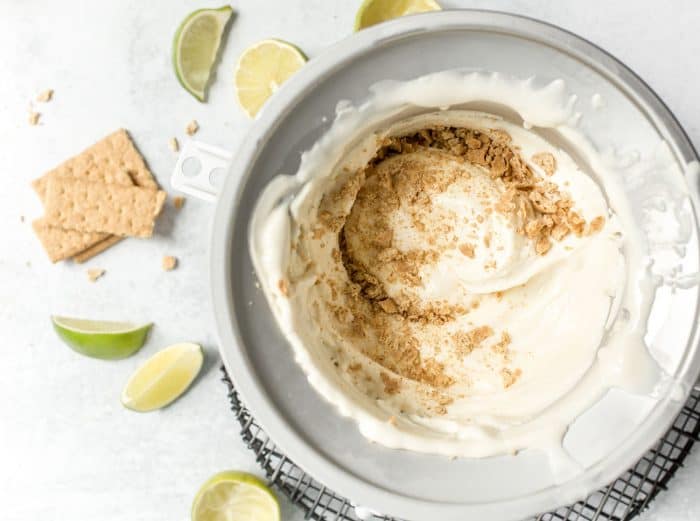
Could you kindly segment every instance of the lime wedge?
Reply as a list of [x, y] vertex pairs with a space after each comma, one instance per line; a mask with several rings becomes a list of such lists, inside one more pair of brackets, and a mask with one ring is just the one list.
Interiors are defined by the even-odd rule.
[[241, 106], [249, 117], [254, 117], [268, 98], [293, 74], [303, 66], [307, 60], [302, 51], [293, 45], [283, 41], [274, 39], [269, 39], [257, 43], [245, 50], [239, 59], [234, 78], [237, 98]]
[[142, 347], [152, 324], [150, 323], [139, 325], [125, 322], [99, 321], [56, 316], [52, 316], [51, 319], [55, 330], [61, 339], [75, 351], [91, 357], [103, 359], [121, 359], [132, 355]]
[[199, 344], [189, 343], [179, 343], [170, 346], [160, 351], [147, 360], [129, 379], [122, 393], [121, 401], [124, 406], [135, 411], [145, 412], [161, 408], [169, 404], [179, 397], [190, 385], [201, 369], [203, 361], [203, 352]]
[[211, 70], [216, 58], [224, 31], [233, 11], [229, 5], [216, 9], [202, 9], [192, 12], [180, 25], [175, 34], [173, 44], [173, 63], [176, 75], [182, 86], [200, 101], [205, 101], [205, 93]]
[[365, 0], [356, 14], [355, 21], [354, 30], [357, 31], [376, 24], [395, 18], [406, 15], [432, 11], [441, 10], [440, 5], [434, 0]]
[[279, 521], [281, 517], [279, 504], [276, 498], [264, 482], [255, 476], [246, 473], [234, 471], [226, 471], [215, 475], [202, 486], [194, 499], [191, 516], [191, 521], [229, 521], [233, 520], [248, 521]]

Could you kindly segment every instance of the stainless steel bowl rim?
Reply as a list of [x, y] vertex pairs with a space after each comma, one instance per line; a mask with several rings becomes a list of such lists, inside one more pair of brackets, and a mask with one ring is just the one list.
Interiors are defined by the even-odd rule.
[[[389, 493], [339, 468], [311, 447], [286, 423], [260, 385], [242, 343], [233, 300], [231, 240], [234, 228], [234, 213], [258, 152], [258, 144], [274, 133], [278, 122], [322, 77], [375, 45], [411, 36], [416, 33], [435, 30], [463, 30], [476, 29], [513, 34], [555, 47], [582, 60], [635, 99], [661, 134], [665, 136], [679, 161], [686, 162], [698, 159], [696, 151], [679, 123], [658, 96], [630, 69], [600, 48], [573, 34], [541, 21], [506, 13], [481, 10], [447, 10], [440, 12], [404, 17], [356, 33], [332, 46], [319, 56], [314, 58], [269, 101], [235, 155], [232, 167], [240, 176], [229, 176], [219, 195], [210, 242], [210, 268], [211, 296], [223, 361], [245, 403], [274, 442], [298, 465], [325, 485], [361, 505], [395, 516], [410, 518], [456, 519], [471, 516], [475, 519], [513, 519], [552, 509], [573, 498], [561, 495], [560, 487], [552, 487], [533, 494], [498, 502], [472, 504], [433, 502]], [[638, 460], [664, 433], [680, 410], [691, 388], [686, 388], [682, 398], [655, 407], [639, 429], [623, 444], [614, 456], [598, 463], [574, 480], [582, 484], [577, 496], [582, 497], [610, 482]], [[696, 323], [678, 373], [686, 376], [686, 381], [694, 381], [700, 371], [700, 357], [697, 352], [699, 330]]]

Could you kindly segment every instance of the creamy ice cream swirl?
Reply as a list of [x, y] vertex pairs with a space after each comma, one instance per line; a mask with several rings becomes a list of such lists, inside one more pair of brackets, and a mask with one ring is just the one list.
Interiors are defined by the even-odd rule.
[[[357, 420], [361, 432], [370, 439], [390, 447], [457, 456], [487, 456], [558, 443], [569, 424], [612, 384], [625, 384], [606, 368], [639, 362], [639, 380], [650, 374], [638, 330], [626, 325], [630, 316], [643, 321], [644, 311], [627, 295], [628, 281], [641, 267], [625, 257], [625, 243], [633, 233], [612, 209], [598, 184], [564, 151], [543, 139], [537, 132], [489, 114], [463, 110], [444, 110], [401, 119], [389, 125], [368, 125], [366, 131], [339, 118], [337, 131], [320, 140], [295, 177], [275, 179], [261, 199], [252, 228], [252, 248], [256, 269], [279, 324], [313, 386], [343, 414]], [[639, 344], [636, 359], [627, 354]], [[618, 318], [624, 302], [626, 318]], [[409, 96], [398, 87], [398, 98]]]

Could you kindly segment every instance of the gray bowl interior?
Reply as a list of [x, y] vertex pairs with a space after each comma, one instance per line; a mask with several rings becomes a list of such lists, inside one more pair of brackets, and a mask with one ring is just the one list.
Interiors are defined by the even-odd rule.
[[[600, 146], [615, 146], [621, 150], [654, 147], [662, 137], [670, 142], [679, 161], [694, 159], [694, 151], [664, 107], [630, 89], [623, 78], [630, 74], [605, 55], [596, 54], [596, 63], [583, 57], [580, 40], [556, 29], [518, 18], [445, 12], [402, 22], [363, 36], [351, 58], [323, 57], [312, 78], [293, 79], [266, 108], [247, 147], [246, 165], [238, 162], [222, 190], [215, 225], [212, 260], [215, 307], [219, 308], [218, 322], [224, 358], [242, 396], [274, 441], [306, 470], [338, 492], [386, 513], [417, 519], [431, 519], [439, 504], [442, 519], [457, 519], [481, 506], [498, 520], [522, 516], [587, 493], [592, 486], [621, 472], [657, 438], [680, 405], [671, 400], [634, 405], [635, 414], [607, 420], [607, 427], [582, 429], [568, 443], [581, 448], [598, 447], [582, 457], [593, 474], [564, 488], [555, 486], [544, 454], [528, 450], [516, 456], [452, 460], [442, 457], [392, 450], [365, 441], [351, 420], [342, 417], [310, 387], [275, 323], [261, 290], [257, 287], [248, 249], [248, 224], [258, 194], [275, 175], [295, 173], [302, 152], [310, 148], [332, 121], [338, 100], [347, 99], [357, 103], [367, 96], [369, 85], [384, 79], [404, 80], [445, 69], [490, 70], [525, 78], [535, 75], [540, 84], [563, 77], [570, 91], [579, 97], [577, 108], [582, 114], [581, 127]], [[668, 306], [683, 310], [675, 314], [671, 341], [659, 335], [652, 341], [669, 356], [668, 369], [677, 374], [697, 371], [687, 346], [692, 344], [698, 296], [696, 287], [664, 296]], [[640, 430], [640, 423], [657, 422], [644, 432], [645, 437], [622, 450], [621, 446]], [[688, 266], [698, 266], [697, 236], [688, 249]], [[595, 93], [605, 100], [605, 110], [594, 110], [590, 101]], [[605, 410], [591, 412], [594, 423], [607, 418]]]

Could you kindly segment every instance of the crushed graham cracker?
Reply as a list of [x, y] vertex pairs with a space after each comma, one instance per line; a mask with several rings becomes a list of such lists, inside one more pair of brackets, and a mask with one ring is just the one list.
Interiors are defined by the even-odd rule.
[[508, 368], [503, 368], [501, 374], [503, 381], [503, 387], [507, 388], [515, 384], [522, 374], [522, 370], [518, 368], [512, 370]]
[[466, 332], [460, 331], [453, 334], [452, 338], [456, 353], [460, 356], [465, 356], [471, 353], [475, 349], [481, 346], [482, 342], [483, 342], [494, 334], [493, 329], [489, 326], [481, 326]]
[[180, 147], [177, 138], [173, 137], [169, 139], [168, 144], [169, 148], [174, 152], [178, 152]]
[[[573, 209], [574, 204], [569, 195], [561, 192], [556, 184], [547, 181], [536, 174], [511, 145], [511, 137], [501, 129], [485, 131], [457, 127], [437, 126], [405, 136], [386, 138], [370, 163], [372, 169], [388, 158], [425, 149], [441, 150], [488, 169], [493, 179], [499, 179], [504, 183], [505, 191], [495, 210], [503, 214], [516, 217], [519, 223], [517, 231], [533, 240], [533, 247], [538, 254], [545, 255], [552, 247], [545, 238], [560, 241], [572, 232], [579, 236], [585, 234], [587, 222]], [[533, 155], [533, 162], [541, 166], [545, 173], [556, 171], [556, 159], [548, 151]], [[485, 218], [479, 215], [476, 219], [482, 224]]]
[[605, 218], [602, 216], [598, 216], [591, 220], [589, 227], [589, 233], [596, 233], [600, 231], [604, 227], [605, 223]]
[[36, 101], [45, 103], [51, 101], [54, 93], [53, 89], [47, 89], [38, 94], [37, 98], [36, 96]]
[[396, 378], [391, 377], [387, 372], [380, 372], [380, 377], [384, 385], [384, 390], [387, 394], [392, 395], [398, 393], [400, 389], [400, 380]]
[[173, 205], [175, 209], [180, 210], [184, 205], [185, 201], [185, 197], [181, 196], [174, 196], [172, 200], [173, 201]]
[[33, 111], [29, 111], [28, 121], [31, 126], [35, 126], [38, 125], [40, 118], [41, 114], [37, 112]]
[[87, 274], [89, 281], [94, 283], [106, 273], [106, 270], [97, 268], [92, 268], [87, 270]]
[[468, 243], [464, 243], [459, 246], [459, 251], [464, 255], [469, 258], [475, 258], [475, 246], [472, 244]]
[[170, 271], [175, 269], [178, 263], [178, 261], [176, 257], [172, 256], [164, 256], [162, 259], [162, 269], [165, 271]]
[[534, 154], [531, 159], [533, 163], [540, 167], [544, 171], [546, 175], [551, 176], [556, 172], [557, 166], [556, 159], [552, 153], [546, 152], [539, 152], [541, 153]]
[[191, 120], [187, 125], [185, 130], [187, 135], [192, 136], [199, 130], [199, 126], [197, 121], [195, 120]]

